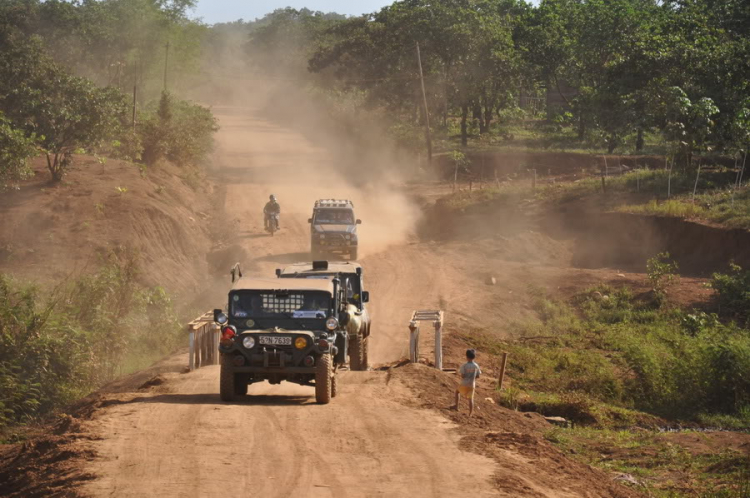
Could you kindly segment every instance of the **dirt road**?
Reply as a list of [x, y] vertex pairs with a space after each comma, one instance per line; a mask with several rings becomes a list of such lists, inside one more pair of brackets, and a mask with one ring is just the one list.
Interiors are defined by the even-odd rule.
[[[251, 386], [247, 400], [230, 405], [218, 401], [218, 368], [210, 367], [188, 374], [170, 373], [156, 392], [121, 397], [116, 404], [107, 408], [91, 425], [103, 438], [93, 443], [98, 456], [88, 470], [100, 476], [83, 489], [92, 496], [387, 496], [459, 496], [470, 486], [472, 494], [482, 496], [498, 495], [490, 480], [496, 469], [492, 460], [457, 449], [458, 435], [441, 416], [399, 405], [397, 398], [409, 395], [398, 382], [389, 382], [386, 372], [343, 372], [341, 393], [329, 406], [314, 405], [313, 389], [288, 384]], [[241, 238], [240, 245], [249, 256], [244, 273], [271, 276], [275, 267], [308, 258], [310, 226], [306, 223], [315, 197], [352, 197], [363, 221], [361, 237], [365, 246], [365, 278], [372, 295], [373, 332], [372, 355], [374, 362], [396, 360], [406, 352], [406, 325], [411, 308], [438, 306], [444, 298], [442, 280], [451, 277], [450, 268], [438, 273], [439, 257], [410, 246], [403, 229], [389, 226], [388, 212], [404, 200], [370, 195], [374, 192], [344, 186], [327, 167], [332, 159], [327, 151], [309, 142], [304, 136], [255, 116], [251, 110], [218, 109], [222, 129], [218, 137], [219, 176], [226, 186], [225, 208]], [[278, 195], [282, 208], [282, 230], [273, 238], [262, 232], [262, 207], [270, 193]], [[174, 357], [175, 369], [188, 362], [185, 357]]]

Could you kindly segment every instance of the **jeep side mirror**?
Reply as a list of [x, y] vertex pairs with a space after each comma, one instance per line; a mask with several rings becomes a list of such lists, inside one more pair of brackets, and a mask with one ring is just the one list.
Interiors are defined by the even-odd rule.
[[312, 218], [308, 218], [308, 223], [312, 224], [310, 223], [312, 223]]
[[357, 219], [356, 222], [356, 224], [361, 224], [362, 222], [362, 220], [361, 219]]
[[363, 291], [362, 294], [362, 302], [364, 303], [368, 303], [369, 301], [369, 291]]
[[214, 317], [214, 321], [220, 325], [224, 325], [228, 322], [228, 318], [226, 314], [225, 315], [221, 309], [214, 309], [213, 311]]
[[277, 277], [277, 278], [281, 276], [281, 269], [276, 268], [275, 273]]

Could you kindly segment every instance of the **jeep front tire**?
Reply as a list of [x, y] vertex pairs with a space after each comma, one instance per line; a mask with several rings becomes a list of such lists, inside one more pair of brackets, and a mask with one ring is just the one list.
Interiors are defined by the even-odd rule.
[[332, 397], [332, 392], [333, 376], [331, 356], [330, 354], [323, 354], [319, 359], [317, 364], [315, 376], [315, 388], [316, 402], [320, 404], [325, 404], [329, 403]]
[[235, 373], [231, 369], [231, 359], [230, 355], [223, 354], [221, 355], [220, 378], [220, 398], [222, 401], [229, 402], [234, 401], [237, 394], [236, 377]]

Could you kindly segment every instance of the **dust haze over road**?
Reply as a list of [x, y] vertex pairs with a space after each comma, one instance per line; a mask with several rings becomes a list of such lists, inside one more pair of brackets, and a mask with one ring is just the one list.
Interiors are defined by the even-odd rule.
[[[382, 372], [342, 372], [340, 394], [330, 405], [314, 405], [314, 389], [290, 384], [250, 386], [247, 400], [232, 404], [218, 402], [218, 367], [207, 367], [188, 374], [167, 374], [167, 381], [158, 392], [121, 398], [125, 403], [110, 407], [93, 422], [94, 429], [107, 437], [93, 443], [99, 456], [88, 469], [99, 476], [83, 490], [94, 496], [224, 496], [228, 494], [248, 496], [455, 496], [464, 493], [468, 482], [477, 496], [495, 495], [490, 479], [496, 468], [492, 460], [457, 449], [458, 435], [441, 416], [406, 407], [395, 400], [410, 397], [408, 390]], [[238, 260], [245, 253], [245, 275], [273, 276], [274, 267], [309, 258], [309, 216], [316, 197], [352, 198], [361, 224], [366, 286], [371, 290], [373, 323], [371, 357], [376, 363], [400, 358], [405, 351], [408, 314], [412, 308], [436, 306], [439, 301], [437, 262], [405, 244], [416, 221], [416, 209], [391, 185], [364, 184], [360, 189], [350, 184], [331, 166], [334, 158], [328, 149], [314, 144], [298, 132], [275, 125], [254, 108], [216, 108], [222, 128], [217, 137], [216, 174], [225, 186], [224, 208], [239, 236]], [[282, 206], [281, 231], [273, 239], [262, 231], [262, 208], [271, 192], [277, 195]], [[187, 362], [183, 355], [173, 358], [176, 366]]]

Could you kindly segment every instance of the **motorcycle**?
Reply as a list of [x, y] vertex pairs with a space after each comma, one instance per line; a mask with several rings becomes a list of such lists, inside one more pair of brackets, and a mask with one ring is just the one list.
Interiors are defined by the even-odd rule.
[[269, 213], [265, 215], [266, 219], [265, 226], [265, 230], [273, 236], [275, 232], [279, 230], [279, 223], [280, 213]]

